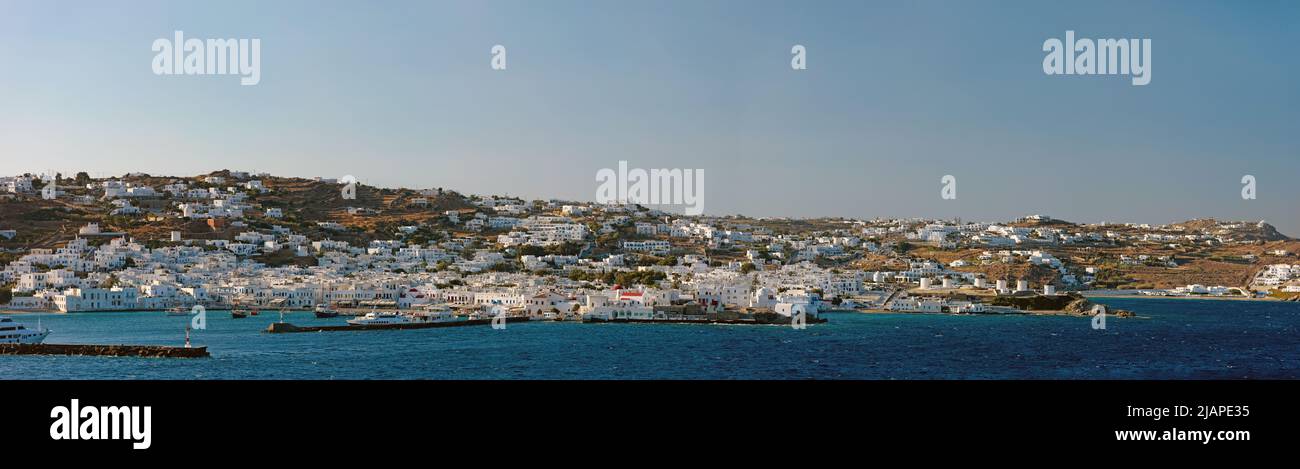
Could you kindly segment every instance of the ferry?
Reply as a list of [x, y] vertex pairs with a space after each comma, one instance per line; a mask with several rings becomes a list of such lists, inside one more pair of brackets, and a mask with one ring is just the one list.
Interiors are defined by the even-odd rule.
[[38, 330], [32, 330], [28, 329], [22, 324], [13, 321], [10, 317], [4, 316], [0, 316], [0, 344], [39, 344], [50, 334], [51, 330], [38, 327]]
[[360, 318], [351, 319], [346, 322], [351, 325], [365, 325], [388, 324], [409, 324], [417, 322], [410, 317], [393, 312], [371, 312]]

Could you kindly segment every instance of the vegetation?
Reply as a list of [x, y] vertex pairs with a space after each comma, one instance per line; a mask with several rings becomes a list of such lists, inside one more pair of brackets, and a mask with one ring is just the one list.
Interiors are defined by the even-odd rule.
[[519, 266], [512, 262], [501, 262], [491, 266], [487, 270], [491, 272], [498, 272], [511, 273], [519, 271]]
[[284, 248], [272, 253], [267, 253], [251, 257], [252, 260], [259, 262], [269, 267], [280, 267], [293, 265], [302, 266], [313, 266], [317, 264], [317, 260], [314, 256], [298, 257], [292, 249]]
[[1120, 271], [1116, 269], [1103, 269], [1096, 272], [1094, 285], [1099, 288], [1117, 288], [1122, 285], [1126, 285], [1133, 280], [1127, 277]]
[[558, 255], [569, 256], [576, 255], [582, 250], [582, 244], [571, 242], [566, 242], [561, 244], [546, 246], [526, 245], [519, 247], [519, 255], [526, 255], [541, 256], [550, 255]]
[[625, 286], [640, 285], [652, 285], [667, 278], [666, 273], [655, 271], [627, 272], [608, 272], [594, 273], [576, 270], [570, 272], [569, 277], [573, 281], [602, 282], [608, 285], [616, 284]]

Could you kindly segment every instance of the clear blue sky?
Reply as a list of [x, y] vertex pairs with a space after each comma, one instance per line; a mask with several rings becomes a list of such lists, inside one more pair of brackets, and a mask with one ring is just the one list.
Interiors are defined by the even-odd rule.
[[[374, 186], [449, 187], [465, 192], [594, 200], [596, 171], [626, 159], [632, 167], [704, 168], [706, 213], [772, 216], [925, 216], [996, 220], [1037, 212], [1083, 222], [1171, 222], [1196, 217], [1268, 220], [1290, 235], [1300, 235], [1300, 80], [1300, 2], [1252, 0], [1247, 2], [837, 1], [568, 1], [378, 2], [2, 1], [0, 18], [0, 173], [53, 171], [190, 175], [222, 168], [335, 178], [349, 173]], [[1053, 77], [1042, 74], [1042, 42], [1071, 29], [1089, 38], [1130, 37], [1153, 40], [1152, 84], [1136, 88], [1124, 77]], [[196, 38], [261, 38], [261, 84], [241, 87], [235, 77], [166, 77], [151, 73], [151, 43], [179, 29]], [[508, 47], [508, 71], [491, 71], [489, 49], [496, 43]], [[941, 201], [939, 179], [946, 173], [958, 176], [958, 200]], [[1242, 201], [1239, 180], [1244, 173], [1258, 176], [1258, 200]], [[791, 45], [808, 47], [808, 71], [789, 69]]]

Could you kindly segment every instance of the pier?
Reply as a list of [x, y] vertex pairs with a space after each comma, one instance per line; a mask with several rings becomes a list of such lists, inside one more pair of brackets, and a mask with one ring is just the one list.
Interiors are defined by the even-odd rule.
[[57, 355], [80, 356], [113, 356], [159, 358], [202, 358], [211, 357], [206, 347], [187, 347], [136, 345], [59, 344], [0, 344], [0, 355]]
[[[265, 332], [270, 333], [328, 332], [345, 331], [394, 330], [437, 328], [482, 325], [488, 325], [492, 324], [492, 319], [473, 319], [473, 320], [438, 322], [427, 322], [388, 324], [351, 325], [313, 326], [298, 326], [288, 323], [279, 322], [271, 324]], [[530, 318], [522, 317], [510, 317], [505, 319], [506, 323], [528, 322]]]

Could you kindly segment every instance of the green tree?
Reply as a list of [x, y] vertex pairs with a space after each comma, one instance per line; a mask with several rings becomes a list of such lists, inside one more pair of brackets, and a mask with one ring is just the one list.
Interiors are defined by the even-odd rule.
[[546, 255], [547, 252], [546, 249], [540, 246], [532, 245], [524, 245], [519, 248], [519, 253], [522, 257], [524, 255], [541, 256]]

